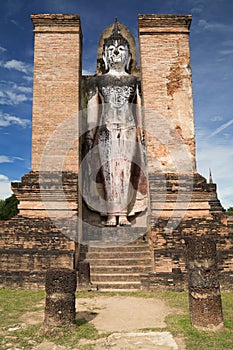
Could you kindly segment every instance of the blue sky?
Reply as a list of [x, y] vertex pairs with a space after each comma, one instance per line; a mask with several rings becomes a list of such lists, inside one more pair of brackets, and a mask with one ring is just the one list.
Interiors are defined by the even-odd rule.
[[119, 21], [125, 24], [137, 38], [137, 14], [193, 14], [190, 37], [191, 51], [191, 61], [193, 76], [194, 113], [195, 117], [197, 152], [197, 164], [198, 172], [207, 178], [211, 167], [213, 179], [217, 184], [219, 197], [224, 207], [233, 206], [233, 106], [232, 102], [233, 80], [233, 1], [227, 0], [117, 0], [29, 0], [6, 0], [0, 2], [0, 10], [1, 16], [0, 27], [0, 198], [7, 198], [10, 194], [10, 181], [19, 181], [21, 177], [31, 169], [31, 125], [32, 103], [33, 65], [33, 28], [30, 18], [30, 13], [80, 13], [83, 35], [83, 72], [94, 73], [96, 61], [97, 45], [101, 32], [118, 17]]

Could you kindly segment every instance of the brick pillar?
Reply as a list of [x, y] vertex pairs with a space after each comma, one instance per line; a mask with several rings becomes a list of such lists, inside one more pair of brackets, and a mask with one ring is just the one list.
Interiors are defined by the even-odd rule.
[[37, 14], [31, 16], [34, 27], [34, 77], [32, 131], [32, 171], [24, 176], [21, 183], [12, 187], [19, 201], [20, 215], [31, 217], [55, 217], [71, 216], [79, 211], [79, 215], [81, 215], [77, 190], [79, 159], [79, 111], [81, 103], [81, 61], [82, 37], [80, 19], [79, 15], [57, 14]]
[[[33, 103], [32, 142], [32, 169], [34, 172], [43, 170], [48, 171], [47, 164], [41, 164], [41, 160], [47, 142], [54, 134], [55, 138], [55, 149], [50, 150], [52, 155], [51, 162], [54, 161], [50, 170], [78, 173], [78, 160], [79, 156], [78, 143], [78, 122], [75, 118], [70, 120], [69, 117], [78, 116], [80, 101], [81, 69], [81, 55], [82, 35], [79, 15], [57, 14], [37, 14], [31, 16], [34, 27], [35, 40], [34, 49], [34, 80]], [[58, 157], [67, 153], [66, 157], [61, 169], [60, 163], [55, 160]], [[56, 138], [59, 138], [59, 146], [56, 145]], [[71, 139], [75, 137], [76, 141]]]
[[46, 281], [45, 285], [46, 293], [46, 298], [45, 317], [44, 322], [45, 326], [50, 327], [58, 327], [71, 325], [75, 323], [75, 302], [76, 280], [76, 271], [64, 268], [59, 269], [53, 269], [47, 270], [46, 275]]
[[218, 330], [222, 330], [223, 326], [223, 319], [221, 298], [220, 291], [218, 271], [217, 265], [216, 246], [215, 242], [210, 237], [197, 236], [199, 237], [190, 237], [186, 238], [187, 252], [188, 280], [189, 284], [189, 303], [191, 324], [195, 327], [200, 329], [217, 331]]
[[[192, 83], [190, 63], [189, 30], [191, 19], [191, 15], [139, 15], [139, 37], [143, 103], [145, 110], [144, 116], [146, 133], [147, 160], [148, 170], [149, 174], [158, 170], [168, 173], [174, 172], [185, 173], [189, 172], [195, 169], [195, 147], [192, 92]], [[188, 157], [190, 157], [191, 168], [187, 164], [187, 159], [183, 160], [182, 147], [180, 147], [180, 143], [187, 146]]]

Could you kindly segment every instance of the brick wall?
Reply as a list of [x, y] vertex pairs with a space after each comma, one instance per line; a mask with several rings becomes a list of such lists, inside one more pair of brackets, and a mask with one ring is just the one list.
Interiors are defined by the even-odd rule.
[[73, 238], [65, 235], [49, 218], [27, 218], [19, 215], [8, 221], [0, 221], [0, 253], [1, 257], [0, 272], [0, 287], [44, 288], [44, 282], [46, 270], [52, 267], [70, 268], [73, 269], [75, 262], [75, 244]]
[[233, 259], [232, 249], [233, 243], [233, 236], [227, 224], [227, 221], [224, 215], [214, 214], [215, 215], [204, 218], [192, 218], [184, 217], [182, 221], [176, 226], [175, 218], [173, 219], [175, 228], [171, 231], [167, 229], [168, 220], [162, 219], [158, 219], [154, 226], [152, 226], [150, 234], [150, 239], [154, 253], [155, 267], [154, 274], [151, 274], [147, 280], [147, 283], [150, 289], [156, 289], [160, 287], [169, 285], [168, 281], [170, 278], [170, 285], [176, 288], [173, 279], [177, 276], [176, 272], [180, 270], [180, 277], [183, 277], [183, 288], [187, 288], [186, 279], [186, 252], [185, 239], [189, 236], [202, 236], [213, 239], [217, 245], [218, 266], [220, 281], [222, 289], [231, 290], [232, 288], [233, 277], [232, 273]]
[[[177, 165], [179, 168], [178, 172], [189, 172], [195, 169], [195, 147], [192, 90], [192, 83], [190, 63], [189, 34], [189, 29], [191, 21], [191, 16], [175, 15], [139, 15], [139, 37], [143, 99], [146, 135], [148, 168], [149, 172], [153, 172], [159, 168], [161, 170], [165, 172], [177, 172]], [[183, 149], [183, 145], [187, 146], [187, 150]], [[184, 159], [184, 153], [188, 159]]]
[[[33, 106], [32, 145], [32, 171], [46, 170], [69, 171], [78, 173], [78, 114], [80, 102], [81, 66], [81, 44], [82, 36], [79, 15], [43, 15], [39, 14], [30, 16], [34, 25], [35, 40], [34, 51], [34, 83]], [[53, 136], [53, 141], [50, 146], [46, 149], [46, 156], [41, 165], [41, 158], [45, 151], [45, 146], [47, 142]]]
[[13, 182], [11, 185], [14, 193], [20, 202], [18, 206], [20, 215], [27, 217], [50, 217], [59, 218], [66, 217], [68, 221], [70, 216], [77, 215], [80, 211], [78, 199], [79, 188], [78, 187], [78, 174], [70, 172], [35, 172], [31, 171], [23, 176], [20, 182]]

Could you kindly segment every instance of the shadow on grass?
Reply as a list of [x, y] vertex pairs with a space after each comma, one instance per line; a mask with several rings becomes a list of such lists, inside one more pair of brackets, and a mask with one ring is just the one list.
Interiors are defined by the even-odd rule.
[[86, 324], [93, 320], [98, 314], [99, 313], [87, 311], [80, 311], [82, 312], [77, 312], [76, 315], [76, 325], [79, 326]]

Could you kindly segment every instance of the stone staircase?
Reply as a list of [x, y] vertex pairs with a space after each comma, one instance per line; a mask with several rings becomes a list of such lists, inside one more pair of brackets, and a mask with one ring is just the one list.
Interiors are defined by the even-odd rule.
[[118, 245], [113, 247], [109, 246], [89, 246], [87, 251], [85, 261], [90, 262], [91, 281], [92, 285], [96, 286], [99, 291], [135, 291], [141, 289], [141, 275], [152, 271], [152, 259], [148, 243], [145, 237], [141, 237], [134, 241], [123, 245]]

